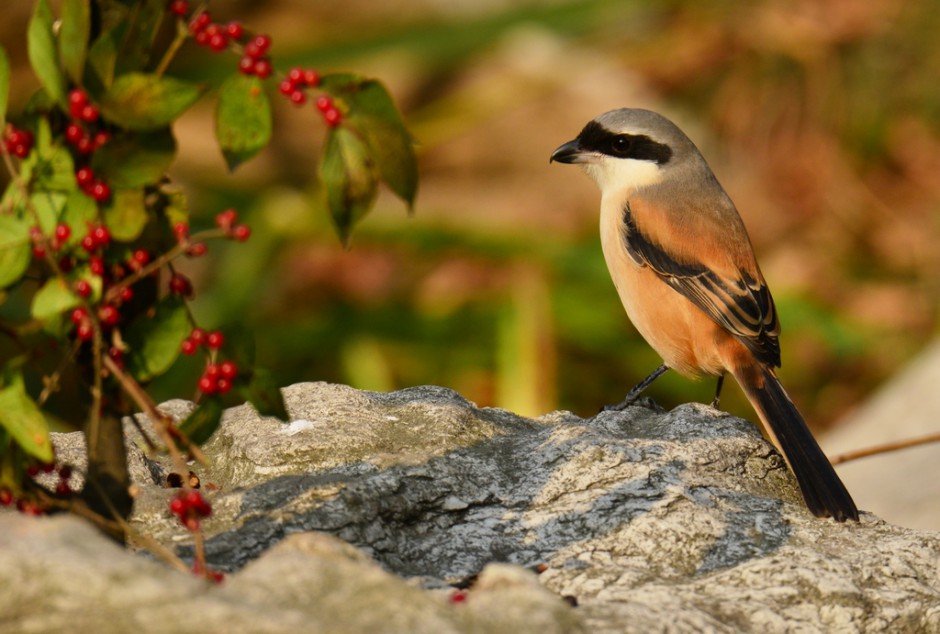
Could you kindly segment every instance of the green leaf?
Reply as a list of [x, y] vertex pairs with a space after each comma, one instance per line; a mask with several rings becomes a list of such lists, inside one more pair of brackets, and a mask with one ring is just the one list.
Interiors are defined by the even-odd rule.
[[106, 31], [94, 41], [88, 51], [87, 62], [90, 68], [94, 70], [93, 74], [104, 89], [108, 89], [113, 85], [116, 64], [119, 49], [128, 28], [128, 21], [120, 21], [115, 27]]
[[67, 149], [54, 145], [45, 153], [38, 153], [34, 169], [34, 176], [36, 184], [41, 188], [52, 190], [67, 191], [75, 188], [74, 165], [71, 155]]
[[70, 227], [71, 231], [67, 245], [78, 245], [88, 230], [88, 224], [98, 221], [98, 207], [95, 201], [80, 190], [75, 189], [70, 192], [66, 200], [60, 221], [65, 223]]
[[11, 216], [0, 215], [0, 288], [4, 288], [19, 280], [28, 267], [31, 256], [31, 243], [27, 223]]
[[369, 153], [384, 181], [409, 207], [413, 206], [418, 184], [418, 173], [413, 141], [391, 97], [385, 87], [378, 81], [346, 74], [324, 76], [321, 84], [323, 88], [346, 103], [349, 109], [343, 124], [354, 127], [369, 148]]
[[216, 114], [216, 136], [230, 171], [255, 155], [270, 142], [272, 131], [272, 120], [270, 104], [260, 79], [236, 73], [231, 76], [220, 86]]
[[239, 368], [250, 368], [254, 366], [256, 353], [254, 331], [243, 324], [227, 325], [223, 330], [224, 342], [219, 354], [222, 358], [234, 361]]
[[67, 110], [67, 101], [65, 85], [65, 81], [58, 63], [55, 37], [53, 33], [53, 24], [54, 20], [47, 0], [38, 0], [32, 17], [28, 26], [27, 35], [28, 56], [32, 67], [37, 77], [47, 93], [63, 108]]
[[101, 100], [101, 110], [108, 119], [126, 128], [134, 130], [145, 130], [165, 127], [176, 119], [198, 99], [202, 91], [198, 86], [175, 78], [135, 72], [119, 76]]
[[210, 397], [205, 400], [179, 425], [179, 429], [189, 440], [198, 445], [207, 441], [217, 429], [222, 418], [223, 410], [221, 399], [217, 397]]
[[154, 184], [160, 180], [174, 160], [176, 151], [176, 142], [169, 127], [137, 134], [119, 134], [94, 153], [91, 164], [94, 171], [114, 188], [131, 188]]
[[126, 358], [128, 370], [138, 381], [147, 381], [165, 372], [178, 357], [183, 340], [187, 337], [191, 329], [187, 311], [183, 300], [170, 294], [159, 302], [153, 315], [145, 314], [137, 318], [125, 332], [125, 341], [129, 348], [129, 354]]
[[148, 217], [144, 197], [144, 190], [139, 189], [119, 189], [114, 191], [110, 201], [103, 211], [104, 220], [110, 231], [113, 238], [118, 241], [129, 242], [139, 238], [147, 223]]
[[282, 394], [272, 375], [264, 369], [256, 368], [249, 382], [240, 386], [239, 390], [242, 396], [252, 404], [261, 416], [270, 416], [275, 417], [284, 422], [289, 422], [290, 418], [285, 406]]
[[10, 66], [8, 57], [4, 48], [0, 46], [0, 128], [5, 127], [6, 115], [8, 106], [10, 83]]
[[31, 307], [32, 316], [39, 321], [45, 321], [79, 305], [80, 300], [65, 281], [57, 277], [52, 277], [34, 295]]
[[14, 370], [8, 365], [4, 370], [2, 387], [0, 387], [0, 425], [10, 434], [26, 453], [45, 463], [53, 462], [54, 456], [47, 420], [42, 412], [26, 391], [22, 375], [19, 370]]
[[[51, 235], [62, 214], [67, 199], [66, 195], [60, 192], [38, 191], [31, 195], [30, 202], [39, 220], [39, 227], [47, 236]], [[30, 224], [34, 224], [34, 217], [30, 214], [25, 216]]]
[[375, 198], [377, 187], [377, 177], [366, 146], [352, 131], [342, 127], [336, 127], [329, 132], [324, 149], [324, 155], [320, 163], [320, 177], [326, 191], [328, 207], [343, 244], [347, 244], [353, 225], [368, 213]]
[[90, 5], [89, 0], [64, 0], [61, 11], [60, 50], [63, 66], [67, 74], [75, 84], [81, 84], [82, 80], [88, 44], [90, 25]]

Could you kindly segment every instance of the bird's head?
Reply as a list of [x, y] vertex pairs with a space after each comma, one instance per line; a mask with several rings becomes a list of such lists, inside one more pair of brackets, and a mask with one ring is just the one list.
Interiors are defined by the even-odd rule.
[[576, 138], [558, 147], [551, 156], [550, 161], [580, 165], [594, 180], [603, 193], [623, 189], [639, 189], [659, 182], [679, 165], [686, 163], [689, 156], [700, 156], [691, 141], [677, 126], [663, 116], [649, 110], [624, 108], [604, 113], [587, 124]]

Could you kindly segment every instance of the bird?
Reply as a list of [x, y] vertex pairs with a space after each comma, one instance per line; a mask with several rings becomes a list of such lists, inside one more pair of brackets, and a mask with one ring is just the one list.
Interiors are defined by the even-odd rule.
[[627, 394], [623, 402], [610, 408], [621, 410], [631, 404], [655, 379], [671, 368], [687, 378], [718, 377], [714, 404], [717, 408], [723, 379], [729, 373], [737, 381], [796, 478], [809, 511], [818, 517], [830, 517], [836, 521], [859, 520], [857, 506], [812, 434], [806, 422], [781, 383], [775, 370], [781, 365], [778, 316], [771, 293], [759, 267], [751, 241], [737, 209], [693, 141], [671, 120], [651, 110], [624, 108], [608, 111], [587, 123], [577, 137], [554, 150], [549, 162], [577, 164], [593, 179], [601, 192], [600, 233], [604, 258], [627, 315], [641, 335], [663, 360], [663, 364]]

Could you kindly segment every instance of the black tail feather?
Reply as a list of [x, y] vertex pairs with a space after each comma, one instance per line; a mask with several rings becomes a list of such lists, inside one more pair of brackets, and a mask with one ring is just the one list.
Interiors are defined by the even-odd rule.
[[765, 367], [758, 370], [747, 368], [757, 376], [736, 376], [776, 444], [783, 454], [796, 477], [809, 510], [818, 517], [831, 517], [839, 522], [859, 519], [857, 507], [838, 475], [816, 441], [802, 417], [772, 370]]

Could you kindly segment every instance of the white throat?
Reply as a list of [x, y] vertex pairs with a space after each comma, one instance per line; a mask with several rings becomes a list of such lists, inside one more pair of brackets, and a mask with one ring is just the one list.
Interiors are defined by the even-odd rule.
[[607, 195], [624, 190], [633, 191], [658, 183], [662, 178], [663, 172], [659, 165], [650, 161], [631, 159], [619, 159], [606, 156], [602, 156], [595, 160], [581, 164], [585, 171], [596, 183], [603, 195]]

